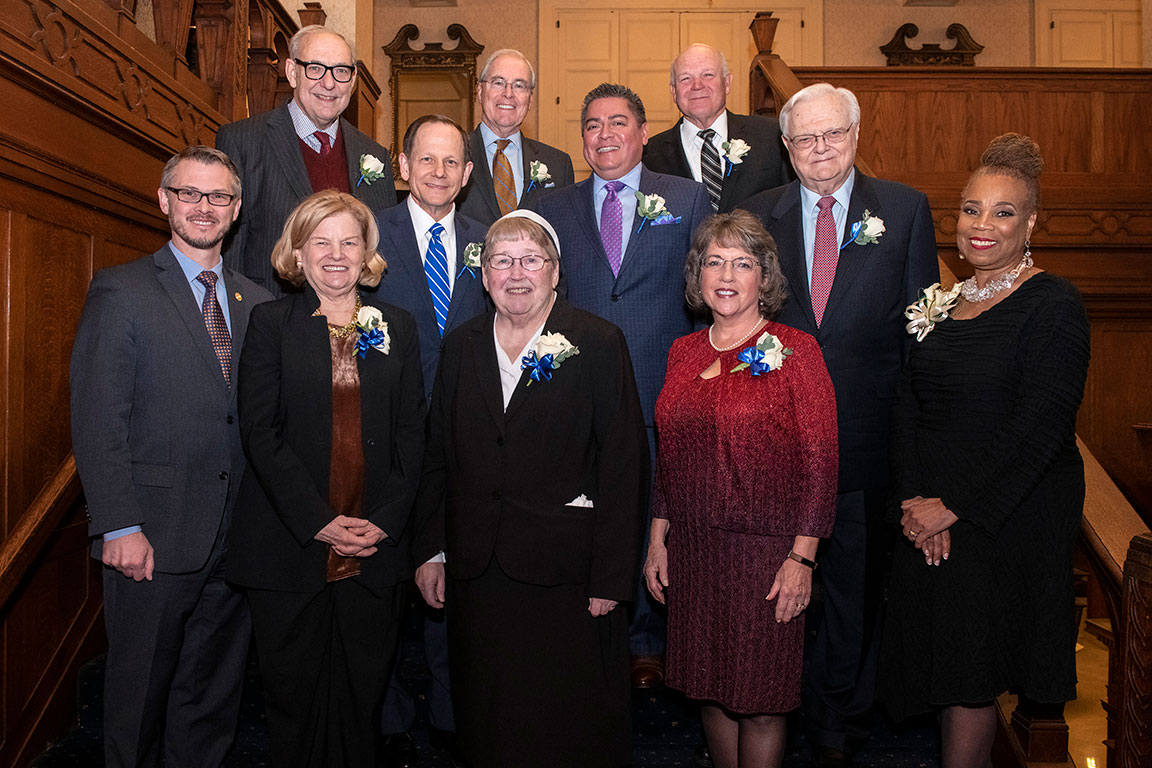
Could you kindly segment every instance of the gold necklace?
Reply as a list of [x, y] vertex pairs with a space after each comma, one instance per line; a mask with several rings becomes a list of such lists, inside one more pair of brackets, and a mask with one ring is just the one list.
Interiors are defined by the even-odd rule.
[[760, 328], [761, 323], [765, 322], [763, 317], [757, 316], [755, 323], [749, 331], [735, 343], [730, 346], [723, 348], [718, 348], [713, 340], [712, 333], [714, 325], [709, 327], [708, 337], [710, 344], [716, 352], [723, 352], [730, 351], [737, 348], [751, 337]]
[[[356, 325], [359, 312], [362, 306], [361, 297], [357, 291], [355, 306], [353, 311], [351, 320], [346, 324], [341, 326], [334, 326], [330, 324], [327, 327], [329, 333], [332, 338], [339, 339], [343, 339], [347, 337], [356, 329]], [[319, 306], [312, 315], [314, 317], [322, 316]]]

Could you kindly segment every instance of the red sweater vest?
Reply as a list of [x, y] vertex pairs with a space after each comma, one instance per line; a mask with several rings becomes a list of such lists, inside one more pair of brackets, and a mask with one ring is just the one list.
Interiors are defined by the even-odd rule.
[[338, 132], [335, 144], [327, 154], [323, 156], [315, 151], [302, 140], [298, 141], [311, 184], [314, 193], [330, 188], [351, 194], [347, 168], [347, 158], [341, 137]]

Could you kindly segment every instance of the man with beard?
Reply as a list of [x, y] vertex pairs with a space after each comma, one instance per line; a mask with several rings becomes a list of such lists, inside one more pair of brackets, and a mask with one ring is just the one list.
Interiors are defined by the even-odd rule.
[[222, 265], [221, 243], [241, 208], [241, 181], [235, 166], [225, 153], [194, 145], [170, 159], [164, 170], [157, 199], [171, 226], [171, 241], [156, 253], [94, 274], [77, 332], [70, 366], [73, 451], [88, 506], [93, 556], [102, 559], [108, 655], [105, 675], [104, 740], [107, 766], [221, 766], [234, 738], [250, 628], [246, 604], [224, 581], [225, 542], [237, 490], [245, 469], [236, 414], [234, 374], [251, 307], [272, 297], [268, 292]]

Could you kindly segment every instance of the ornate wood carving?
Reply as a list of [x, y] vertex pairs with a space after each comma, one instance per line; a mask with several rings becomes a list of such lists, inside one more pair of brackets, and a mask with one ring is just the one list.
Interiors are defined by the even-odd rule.
[[153, 4], [156, 41], [162, 48], [172, 54], [179, 60], [186, 63], [185, 52], [187, 48], [195, 0], [167, 0]]
[[1121, 638], [1121, 654], [1118, 666], [1121, 689], [1117, 698], [1119, 705], [1116, 714], [1119, 735], [1116, 751], [1116, 763], [1109, 754], [1109, 765], [1118, 768], [1142, 768], [1152, 764], [1152, 535], [1144, 534], [1133, 539], [1125, 562]]
[[286, 102], [291, 96], [291, 89], [285, 76], [283, 64], [288, 54], [288, 42], [299, 26], [278, 0], [249, 0], [248, 18], [250, 46], [247, 51], [247, 115], [255, 115], [277, 107]]
[[304, 27], [312, 25], [324, 26], [326, 22], [327, 14], [323, 9], [320, 2], [304, 2], [304, 8], [297, 10], [300, 21], [300, 26]]
[[243, 29], [236, 22], [247, 17], [247, 0], [197, 0], [195, 17], [196, 29], [196, 41], [200, 75], [220, 96], [219, 110], [226, 116], [233, 119], [244, 117], [243, 103], [247, 88], [247, 77], [248, 67], [244, 65], [243, 52], [247, 44], [245, 37], [237, 33]]
[[905, 40], [917, 37], [919, 30], [913, 22], [901, 25], [891, 40], [879, 49], [887, 56], [887, 66], [974, 66], [974, 59], [985, 47], [974, 41], [967, 29], [959, 23], [953, 23], [946, 29], [946, 36], [957, 41], [952, 48], [944, 51], [938, 43], [925, 43], [918, 50], [910, 49]]

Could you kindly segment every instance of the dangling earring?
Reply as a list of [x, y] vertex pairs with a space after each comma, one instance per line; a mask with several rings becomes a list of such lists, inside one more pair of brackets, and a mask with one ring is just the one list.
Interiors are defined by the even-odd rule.
[[961, 252], [959, 255], [959, 259], [961, 260], [965, 260], [965, 258]]
[[1030, 240], [1026, 239], [1025, 246], [1024, 259], [1031, 262]]

